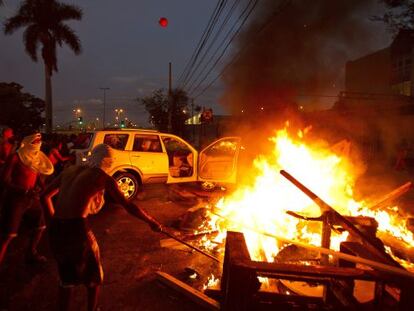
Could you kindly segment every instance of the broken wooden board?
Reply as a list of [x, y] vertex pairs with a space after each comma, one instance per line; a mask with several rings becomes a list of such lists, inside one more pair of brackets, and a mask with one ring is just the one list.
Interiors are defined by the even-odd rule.
[[413, 188], [413, 184], [412, 182], [408, 182], [388, 193], [381, 198], [375, 202], [369, 205], [369, 208], [372, 210], [379, 209], [385, 207], [390, 204], [395, 200]]
[[159, 271], [155, 274], [157, 274], [157, 279], [168, 286], [179, 292], [183, 294], [194, 302], [210, 310], [220, 310], [220, 303], [217, 301], [209, 297], [203, 293], [197, 290], [183, 282], [164, 272]]

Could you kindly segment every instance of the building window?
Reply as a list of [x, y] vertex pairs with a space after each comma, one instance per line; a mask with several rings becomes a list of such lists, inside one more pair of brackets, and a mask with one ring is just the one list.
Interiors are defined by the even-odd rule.
[[411, 81], [405, 81], [400, 83], [392, 85], [392, 87], [391, 87], [394, 93], [401, 95], [407, 96], [411, 96]]

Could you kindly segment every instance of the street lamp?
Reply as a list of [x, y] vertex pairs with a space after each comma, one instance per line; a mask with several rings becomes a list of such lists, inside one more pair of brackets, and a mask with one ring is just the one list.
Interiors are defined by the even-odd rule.
[[98, 89], [104, 90], [103, 91], [104, 96], [103, 99], [103, 129], [105, 129], [106, 113], [106, 91], [110, 89], [109, 87], [102, 87]]
[[82, 114], [81, 116], [82, 110], [80, 108], [76, 108], [74, 109], [73, 110], [74, 116], [76, 121], [77, 121], [79, 126], [81, 126], [83, 122]]
[[79, 116], [81, 113], [82, 112], [80, 108], [76, 108], [72, 110], [74, 111], [73, 112], [76, 118], [79, 117]]
[[121, 115], [124, 111], [122, 108], [118, 108], [114, 110], [116, 115], [115, 116], [116, 123], [118, 124], [120, 119]]

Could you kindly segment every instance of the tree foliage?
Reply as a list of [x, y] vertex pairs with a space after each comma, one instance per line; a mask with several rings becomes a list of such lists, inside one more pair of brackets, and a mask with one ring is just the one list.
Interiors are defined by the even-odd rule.
[[23, 35], [23, 39], [26, 52], [31, 57], [33, 61], [37, 62], [38, 58], [37, 54], [39, 45], [41, 45], [41, 53], [44, 63], [47, 65], [50, 76], [53, 71], [58, 71], [57, 64], [56, 46], [66, 44], [78, 55], [81, 51], [81, 44], [79, 39], [73, 30], [63, 22], [70, 20], [80, 20], [82, 17], [82, 10], [76, 6], [66, 4], [53, 0], [27, 0], [22, 2], [15, 15], [7, 19], [4, 23], [4, 34], [9, 35], [21, 28], [25, 28]]
[[65, 43], [76, 54], [80, 54], [81, 50], [80, 40], [72, 29], [65, 22], [69, 20], [80, 20], [82, 17], [82, 10], [76, 6], [62, 3], [55, 0], [25, 0], [20, 5], [15, 15], [7, 19], [4, 23], [4, 34], [9, 35], [19, 29], [24, 28], [23, 37], [24, 48], [33, 61], [37, 62], [39, 46], [41, 49], [41, 54], [45, 68], [45, 92], [46, 114], [46, 131], [51, 134], [52, 128], [52, 94], [51, 77], [54, 71], [58, 71], [57, 62], [57, 46], [63, 46]]
[[12, 82], [10, 83], [0, 83], [0, 107], [1, 111], [0, 118], [0, 124], [8, 126], [18, 131], [25, 128], [40, 129], [45, 120], [41, 115], [45, 108], [45, 104], [43, 100], [31, 94], [22, 92], [23, 87], [17, 83]]
[[[137, 101], [144, 106], [149, 115], [148, 121], [157, 129], [161, 131], [167, 131], [168, 127], [169, 111], [169, 106], [168, 93], [161, 89], [155, 90], [151, 95], [142, 98], [138, 98]], [[171, 93], [172, 125], [172, 132], [179, 135], [182, 135], [184, 128], [185, 120], [189, 117], [188, 113], [189, 109], [188, 110], [189, 99], [185, 91], [181, 89], [174, 89]]]
[[394, 34], [398, 33], [399, 30], [405, 29], [414, 30], [414, 0], [381, 0], [386, 7], [386, 12], [382, 16], [378, 16], [374, 18], [374, 20], [381, 21], [385, 23]]

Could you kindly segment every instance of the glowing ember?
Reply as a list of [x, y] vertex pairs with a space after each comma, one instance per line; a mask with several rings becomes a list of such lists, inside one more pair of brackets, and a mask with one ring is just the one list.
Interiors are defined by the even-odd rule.
[[[305, 221], [288, 215], [287, 210], [311, 217], [317, 217], [321, 215], [320, 208], [310, 199], [282, 176], [279, 173], [281, 169], [288, 171], [310, 189], [344, 216], [367, 216], [375, 218], [378, 222], [378, 235], [388, 234], [402, 241], [406, 247], [414, 247], [414, 239], [413, 235], [399, 216], [397, 207], [387, 209], [375, 210], [370, 210], [365, 202], [357, 202], [353, 197], [353, 188], [358, 173], [348, 157], [349, 145], [346, 141], [342, 143], [341, 148], [309, 145], [305, 143], [304, 139], [310, 128], [298, 132], [296, 138], [290, 137], [286, 128], [277, 132], [275, 137], [270, 139], [274, 146], [271, 156], [260, 155], [254, 160], [254, 165], [258, 172], [252, 185], [241, 187], [230, 196], [220, 199], [215, 207], [219, 214], [233, 221], [229, 223], [213, 214], [207, 227], [211, 230], [219, 230], [220, 234], [213, 240], [206, 239], [203, 243], [206, 248], [216, 247], [218, 242], [223, 241], [227, 230], [239, 231], [244, 233], [249, 251], [253, 260], [268, 261], [272, 262], [277, 254], [285, 245], [274, 240], [252, 232], [246, 229], [251, 227], [290, 239], [308, 243], [317, 246], [321, 246], [321, 222]], [[331, 243], [331, 248], [338, 251], [340, 242], [347, 238], [347, 232], [340, 234], [332, 232]], [[409, 268], [409, 264], [405, 262], [405, 267]]]

